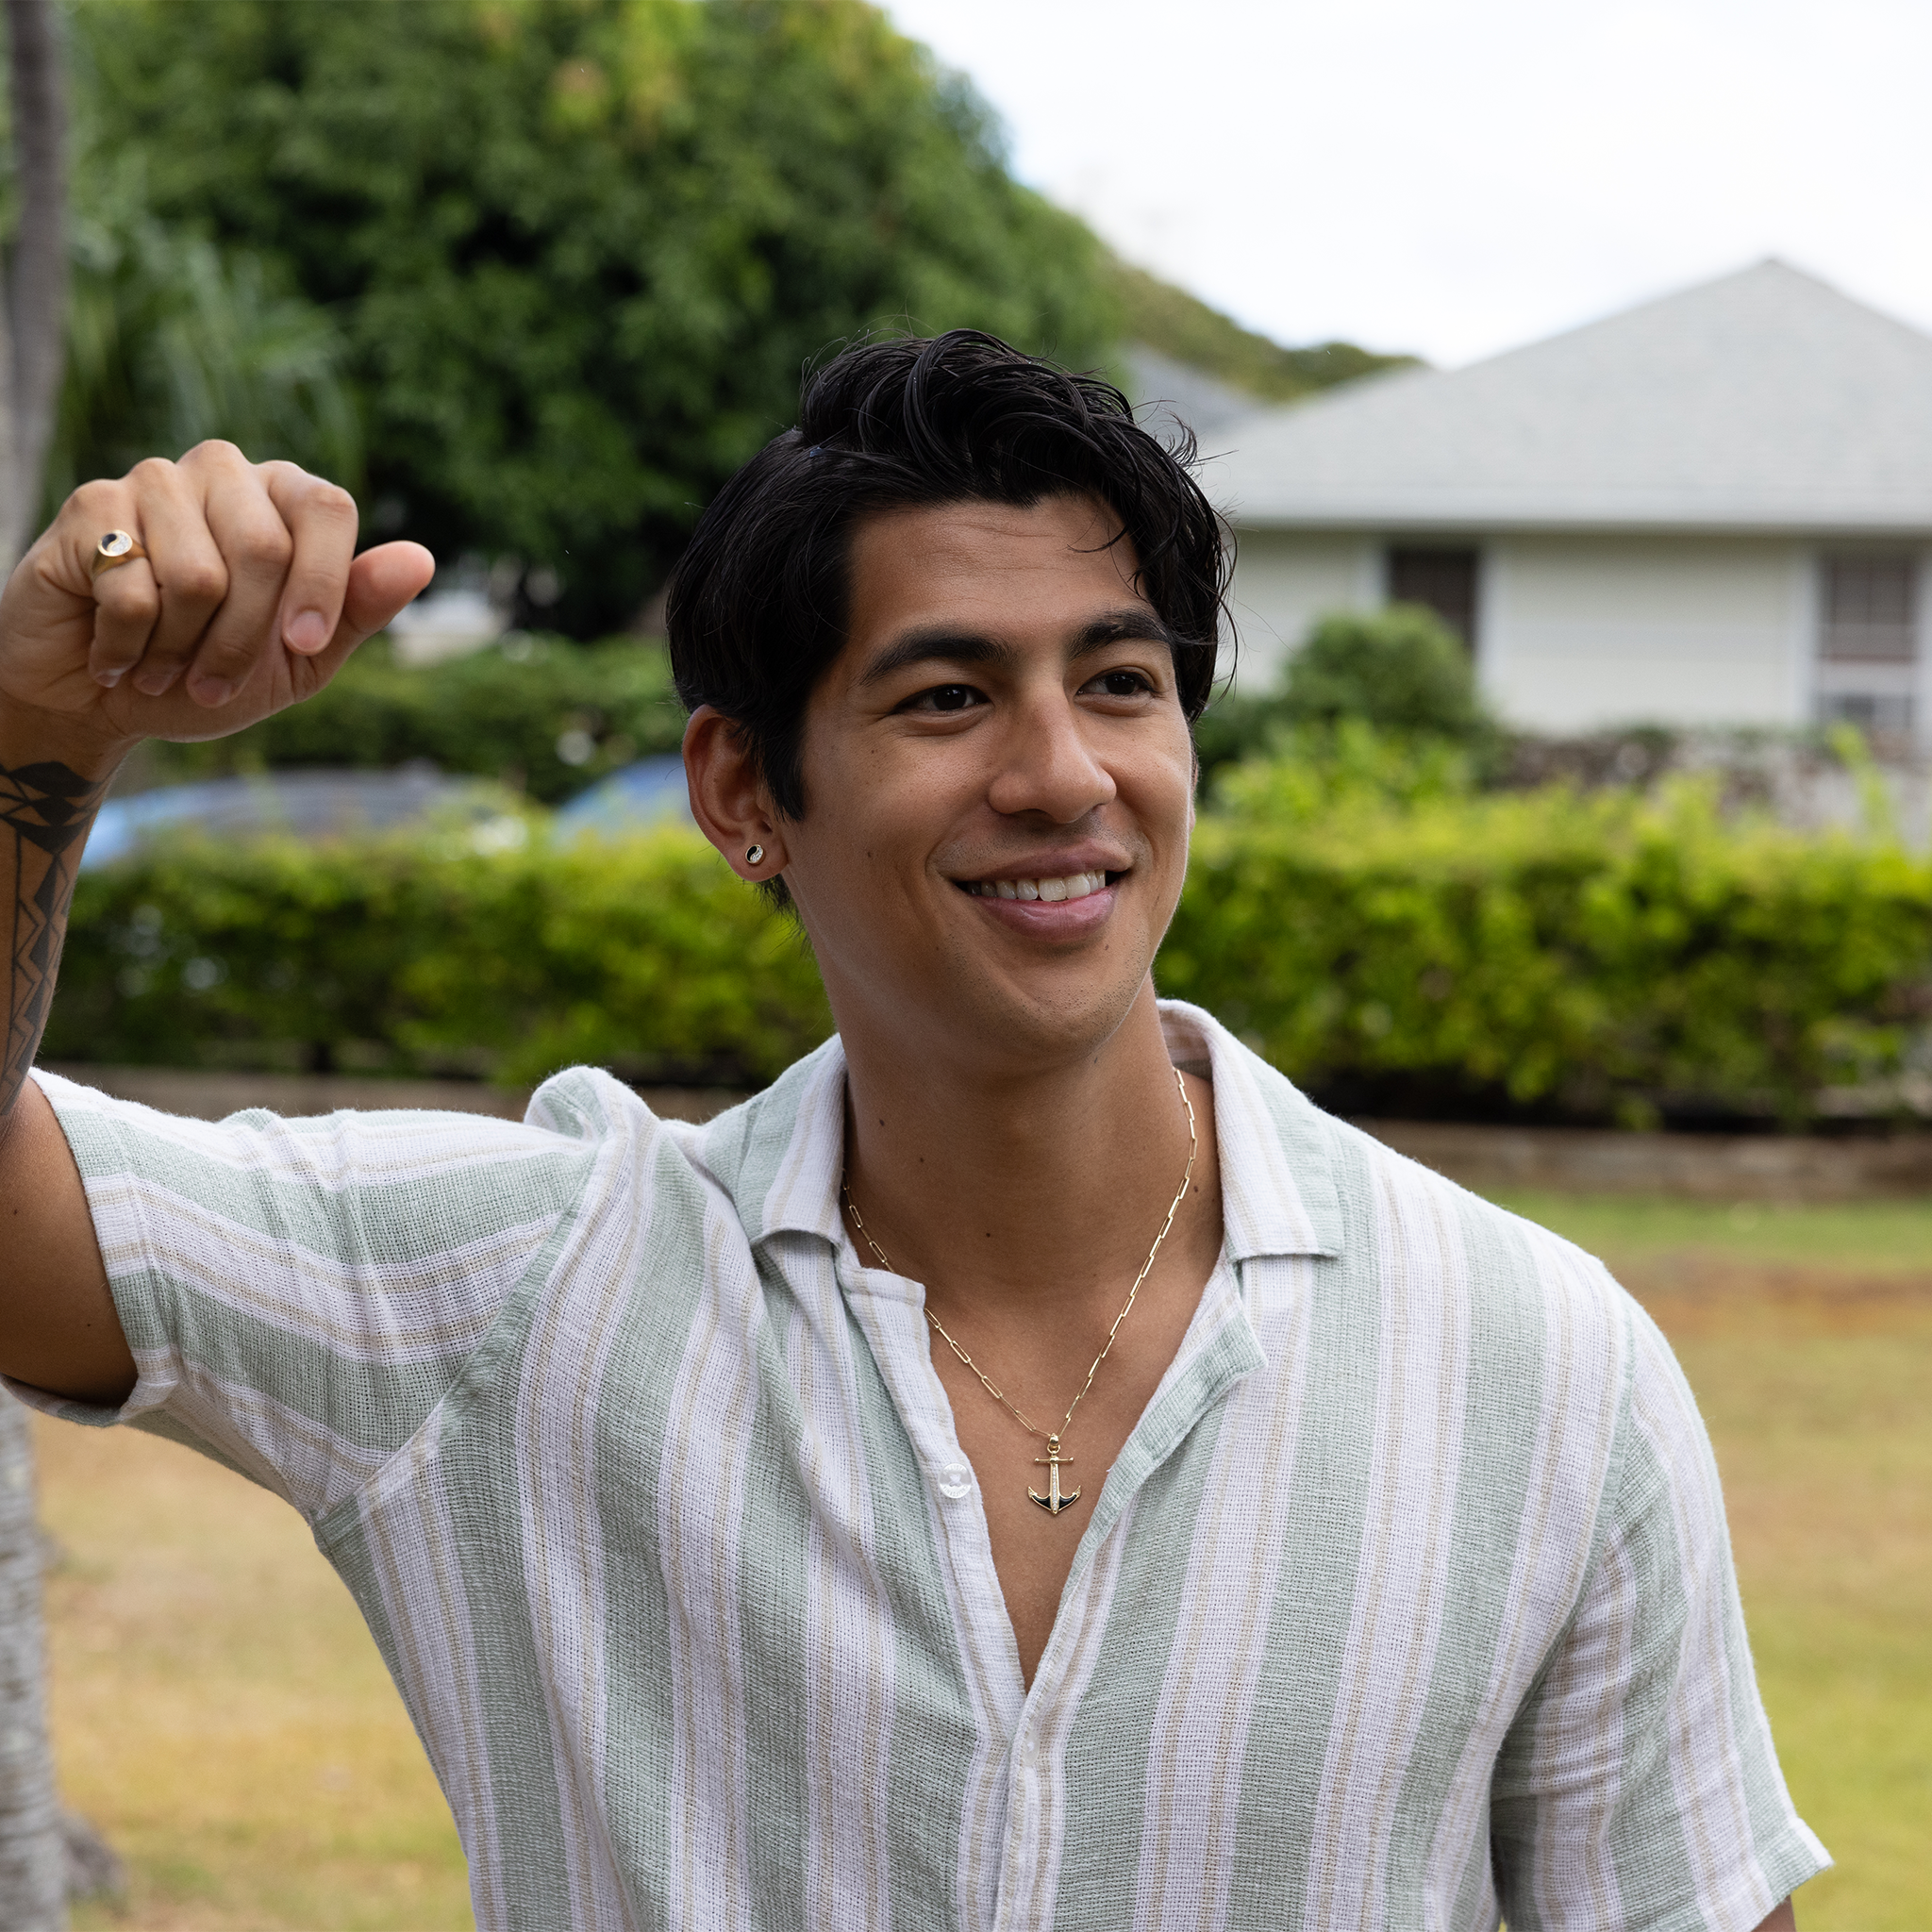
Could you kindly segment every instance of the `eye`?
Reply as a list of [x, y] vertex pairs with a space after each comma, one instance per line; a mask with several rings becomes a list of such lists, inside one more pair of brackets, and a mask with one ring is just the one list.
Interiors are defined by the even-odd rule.
[[1156, 689], [1151, 679], [1142, 671], [1122, 668], [1102, 674], [1088, 686], [1088, 690], [1114, 698], [1129, 698], [1150, 693]]
[[929, 689], [908, 700], [902, 709], [942, 714], [956, 714], [984, 702], [982, 694], [973, 687], [961, 684], [950, 684]]

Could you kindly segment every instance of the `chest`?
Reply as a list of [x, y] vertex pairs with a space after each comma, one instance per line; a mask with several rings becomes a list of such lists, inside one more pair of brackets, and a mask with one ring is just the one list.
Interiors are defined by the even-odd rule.
[[1176, 1269], [1149, 1286], [1110, 1339], [1103, 1312], [1082, 1324], [1008, 1324], [988, 1342], [958, 1324], [931, 1330], [930, 1357], [960, 1451], [974, 1472], [990, 1553], [1024, 1679], [1031, 1683], [1053, 1630], [1083, 1536], [1096, 1516], [1111, 1471], [1182, 1347], [1201, 1295], [1202, 1281]]
[[[608, 1842], [629, 1892], [667, 1922], [783, 1923], [962, 1924], [1284, 1924], [1277, 1901], [1320, 1891], [1346, 1917], [1348, 1888], [1387, 1862], [1388, 1819], [1363, 1819], [1380, 1792], [1476, 1849], [1495, 1749], [1567, 1602], [1524, 1599], [1510, 1561], [1531, 1464], [1484, 1486], [1481, 1512], [1457, 1476], [1464, 1416], [1535, 1414], [1524, 1390], [1471, 1391], [1388, 1369], [1369, 1298], [1324, 1291], [1316, 1261], [1211, 1278], [1165, 1367], [1132, 1366], [1085, 1440], [1071, 1431], [1078, 1518], [1040, 1509], [1037, 1447], [978, 1386], [946, 1381], [920, 1302], [888, 1277], [833, 1279], [829, 1258], [787, 1263], [676, 1308], [641, 1297], [613, 1319], [593, 1292], [544, 1301], [525, 1344], [386, 1487], [338, 1555], [375, 1622], [474, 1846], [513, 1823], [518, 1840], [552, 1828], [558, 1794], [599, 1810], [596, 1825], [563, 1820], [571, 1844]], [[1074, 1529], [1039, 1571], [1050, 1600], [1030, 1668], [999, 1541], [1007, 1518], [1041, 1535]], [[1553, 1519], [1587, 1529], [1588, 1512], [1559, 1494]]]

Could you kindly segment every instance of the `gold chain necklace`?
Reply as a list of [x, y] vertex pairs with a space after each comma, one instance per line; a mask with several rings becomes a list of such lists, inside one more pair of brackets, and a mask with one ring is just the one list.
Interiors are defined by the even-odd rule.
[[[1074, 1396], [1057, 1433], [1044, 1431], [1024, 1415], [927, 1308], [927, 1321], [959, 1360], [1007, 1410], [1032, 1435], [1045, 1442], [1047, 1455], [1034, 1462], [1048, 1469], [1048, 1491], [1044, 1495], [1028, 1488], [1028, 1497], [1055, 1517], [1080, 1498], [1080, 1489], [1062, 1490], [1059, 1472], [1074, 1459], [1062, 1454], [1060, 1443], [1082, 1399], [1091, 1388], [1156, 1260], [1191, 1183], [1198, 1150], [1196, 1118], [1179, 1069], [1174, 1074], [1188, 1118], [1191, 1145], [1186, 1170], [1158, 1234], [1078, 1392]], [[887, 1255], [866, 1227], [845, 1178], [841, 1174], [841, 1198], [858, 1233], [887, 1272], [896, 1272]]]

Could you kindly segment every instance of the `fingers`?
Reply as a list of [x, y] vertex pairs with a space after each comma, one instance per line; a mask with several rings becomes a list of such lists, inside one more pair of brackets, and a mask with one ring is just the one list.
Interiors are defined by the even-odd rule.
[[85, 508], [91, 519], [120, 510], [120, 524], [138, 535], [149, 555], [94, 577], [95, 640], [89, 665], [98, 683], [113, 684], [125, 675], [142, 694], [158, 697], [180, 683], [197, 707], [213, 709], [227, 704], [282, 645], [309, 658], [324, 652], [341, 625], [357, 531], [356, 507], [347, 492], [284, 461], [254, 466], [233, 445], [209, 441], [174, 464], [153, 459], [101, 491]]
[[[90, 593], [93, 605], [92, 639], [88, 657], [88, 675], [101, 687], [111, 688], [141, 661], [159, 615], [160, 598], [152, 568], [144, 558], [135, 558], [89, 578], [95, 545], [109, 529], [125, 529], [144, 541], [142, 523], [129, 479], [91, 482], [75, 492], [63, 513], [71, 541], [56, 545], [55, 568], [61, 577], [71, 571], [75, 586], [88, 585], [89, 591], [69, 592], [84, 602]], [[70, 561], [57, 554], [67, 549], [75, 553]]]
[[394, 614], [425, 589], [434, 575], [435, 558], [424, 546], [408, 541], [394, 541], [377, 547], [353, 559], [336, 629], [322, 652], [310, 656], [291, 654], [297, 694], [306, 697], [321, 688], [366, 638], [386, 626]]
[[[221, 459], [209, 463], [205, 498], [206, 523], [226, 569], [226, 591], [194, 649], [187, 678], [187, 694], [199, 705], [214, 709], [229, 702], [265, 658], [280, 656], [281, 639], [276, 622], [298, 545], [260, 471], [249, 464]], [[339, 581], [345, 575], [353, 536], [333, 566]]]
[[[426, 586], [435, 569], [430, 553], [412, 543], [389, 543], [356, 558], [357, 511], [347, 492], [286, 462], [253, 466], [231, 445], [208, 442], [175, 464], [152, 459], [115, 482], [92, 482], [76, 491], [34, 553], [30, 588], [8, 587], [13, 603], [40, 596], [51, 614], [34, 613], [44, 631], [65, 626], [84, 651], [94, 685], [208, 712], [232, 704], [273, 708], [319, 688], [350, 652]], [[112, 529], [128, 529], [147, 554], [94, 575], [95, 546]]]
[[425, 590], [435, 574], [435, 558], [425, 546], [409, 541], [392, 541], [370, 550], [353, 560], [341, 621], [342, 631], [358, 642], [388, 625], [397, 612]]
[[125, 479], [134, 498], [135, 532], [149, 554], [145, 564], [131, 561], [94, 578], [97, 603], [104, 594], [127, 599], [129, 590], [109, 580], [148, 571], [158, 597], [158, 608], [144, 650], [129, 677], [136, 691], [158, 696], [175, 685], [194, 655], [209, 622], [229, 591], [229, 571], [208, 519], [206, 501], [208, 470], [153, 458], [137, 465]]
[[283, 461], [263, 464], [259, 472], [269, 498], [292, 539], [292, 552], [276, 614], [275, 632], [290, 650], [308, 657], [322, 652], [334, 638], [342, 616], [358, 525], [356, 504], [347, 491]]

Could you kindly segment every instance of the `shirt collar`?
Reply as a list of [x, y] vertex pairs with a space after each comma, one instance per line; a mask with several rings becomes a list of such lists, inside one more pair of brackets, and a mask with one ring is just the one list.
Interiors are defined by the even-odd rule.
[[[1337, 1255], [1342, 1248], [1342, 1222], [1330, 1157], [1332, 1121], [1202, 1008], [1165, 1000], [1158, 1007], [1171, 1059], [1184, 1070], [1205, 1074], [1212, 1081], [1227, 1257], [1237, 1263], [1265, 1256]], [[750, 1103], [715, 1121], [705, 1136], [705, 1163], [732, 1194], [747, 1235], [755, 1243], [785, 1232], [819, 1235], [837, 1247], [842, 1236], [840, 1204], [844, 1120], [845, 1055], [835, 1035]]]

